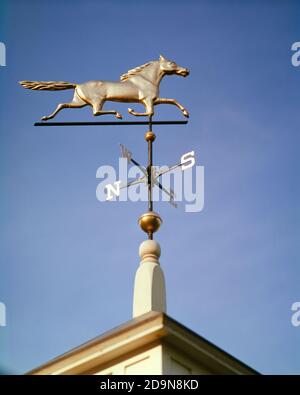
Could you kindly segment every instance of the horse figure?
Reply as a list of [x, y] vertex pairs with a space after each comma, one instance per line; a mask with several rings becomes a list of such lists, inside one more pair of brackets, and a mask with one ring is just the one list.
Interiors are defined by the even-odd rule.
[[166, 75], [170, 75], [174, 74], [186, 77], [189, 73], [188, 69], [179, 66], [174, 62], [168, 60], [161, 55], [158, 61], [151, 61], [128, 71], [120, 77], [121, 82], [116, 82], [96, 80], [90, 81], [80, 84], [57, 81], [59, 82], [49, 81], [50, 82], [37, 81], [20, 81], [20, 83], [25, 89], [40, 90], [48, 90], [52, 91], [70, 89], [75, 89], [73, 100], [69, 103], [62, 103], [58, 105], [54, 112], [47, 116], [42, 117], [42, 121], [54, 118], [58, 112], [65, 108], [81, 108], [88, 105], [92, 106], [94, 116], [109, 114], [113, 114], [118, 118], [122, 119], [122, 115], [118, 112], [114, 110], [102, 110], [105, 101], [111, 101], [133, 103], [142, 103], [145, 107], [145, 112], [139, 113], [128, 107], [128, 112], [135, 116], [147, 116], [151, 117], [154, 113], [154, 105], [163, 104], [171, 104], [177, 106], [182, 112], [185, 117], [189, 117], [188, 111], [179, 103], [175, 99], [163, 98], [159, 98], [159, 85], [162, 78]]

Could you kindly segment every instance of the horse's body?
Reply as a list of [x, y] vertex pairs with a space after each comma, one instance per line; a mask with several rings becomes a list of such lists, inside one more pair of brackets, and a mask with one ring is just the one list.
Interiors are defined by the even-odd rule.
[[63, 82], [52, 82], [22, 81], [19, 83], [27, 89], [40, 90], [52, 90], [75, 89], [73, 100], [71, 103], [65, 103], [59, 104], [54, 112], [48, 116], [42, 117], [43, 121], [53, 118], [58, 112], [64, 108], [81, 108], [87, 105], [92, 106], [94, 115], [113, 114], [118, 118], [122, 118], [121, 114], [114, 110], [107, 111], [102, 109], [104, 102], [109, 101], [133, 103], [133, 102], [142, 103], [145, 107], [146, 111], [143, 113], [138, 113], [129, 108], [129, 113], [136, 116], [152, 116], [154, 113], [153, 106], [159, 104], [171, 104], [175, 105], [188, 117], [188, 111], [174, 99], [169, 99], [159, 98], [159, 85], [162, 78], [167, 74], [175, 74], [185, 76], [189, 74], [188, 70], [179, 66], [175, 63], [167, 60], [161, 56], [159, 60], [147, 63], [141, 66], [131, 70], [121, 76], [120, 82], [94, 80], [79, 84]]
[[141, 97], [140, 91], [136, 85], [130, 81], [119, 82], [109, 81], [105, 81], [97, 80], [95, 81], [89, 81], [82, 84], [76, 85], [75, 91], [79, 96], [92, 103], [95, 98], [103, 98], [107, 101], [128, 102], [126, 103], [135, 102], [139, 102]]

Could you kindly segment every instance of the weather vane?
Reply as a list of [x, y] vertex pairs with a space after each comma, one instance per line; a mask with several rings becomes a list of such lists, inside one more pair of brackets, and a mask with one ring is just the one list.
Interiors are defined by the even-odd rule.
[[180, 168], [184, 170], [190, 166], [186, 164], [186, 155], [195, 156], [193, 151], [182, 156], [181, 162], [164, 170], [156, 171], [153, 165], [153, 143], [156, 137], [152, 129], [153, 125], [187, 124], [187, 121], [153, 121], [154, 106], [160, 104], [171, 104], [177, 106], [186, 118], [190, 117], [188, 111], [175, 99], [159, 97], [159, 85], [164, 75], [177, 75], [185, 77], [189, 75], [189, 69], [180, 66], [160, 55], [159, 60], [148, 62], [127, 72], [121, 76], [119, 82], [96, 80], [86, 82], [81, 84], [58, 81], [21, 81], [20, 83], [25, 89], [40, 90], [48, 90], [53, 91], [71, 89], [75, 90], [72, 102], [59, 104], [52, 114], [42, 117], [42, 121], [46, 121], [53, 118], [64, 108], [81, 108], [88, 105], [92, 107], [94, 116], [113, 114], [117, 119], [122, 119], [122, 115], [115, 110], [103, 110], [103, 106], [106, 101], [133, 103], [142, 103], [145, 107], [145, 112], [140, 113], [128, 107], [128, 111], [131, 115], [148, 117], [148, 122], [129, 122], [124, 121], [110, 122], [37, 122], [34, 126], [66, 126], [95, 125], [99, 126], [112, 125], [148, 125], [149, 129], [144, 136], [148, 146], [148, 162], [145, 168], [133, 159], [129, 150], [121, 145], [122, 156], [142, 170], [143, 176], [122, 186], [120, 181], [106, 186], [107, 192], [107, 200], [111, 200], [114, 195], [119, 196], [121, 188], [126, 188], [138, 183], [144, 182], [148, 189], [148, 211], [139, 218], [139, 223], [142, 229], [148, 234], [148, 238], [153, 240], [153, 233], [158, 230], [162, 222], [160, 216], [153, 211], [152, 189], [156, 185], [168, 195], [170, 203], [176, 207], [174, 200], [174, 190], [165, 188], [158, 179], [165, 173]]

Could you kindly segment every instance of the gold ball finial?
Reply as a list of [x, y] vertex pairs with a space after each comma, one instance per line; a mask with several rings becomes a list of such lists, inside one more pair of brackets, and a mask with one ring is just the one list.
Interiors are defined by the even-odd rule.
[[156, 136], [152, 131], [148, 131], [145, 135], [145, 140], [148, 142], [149, 141], [153, 142], [155, 140]]
[[138, 221], [141, 228], [141, 229], [149, 235], [151, 235], [156, 232], [157, 232], [160, 227], [162, 223], [162, 219], [161, 218], [157, 213], [150, 211], [146, 213], [141, 215]]

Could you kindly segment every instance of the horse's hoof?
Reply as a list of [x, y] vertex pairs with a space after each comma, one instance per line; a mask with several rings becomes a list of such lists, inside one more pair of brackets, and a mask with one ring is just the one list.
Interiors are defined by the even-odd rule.
[[135, 111], [131, 108], [128, 108], [128, 111], [130, 114], [134, 112]]
[[183, 110], [182, 112], [185, 117], [189, 118], [189, 112], [187, 110]]
[[121, 114], [117, 112], [115, 116], [117, 117], [115, 118], [122, 119], [123, 118]]
[[49, 117], [45, 116], [44, 116], [40, 119], [44, 121], [45, 121], [49, 119]]

